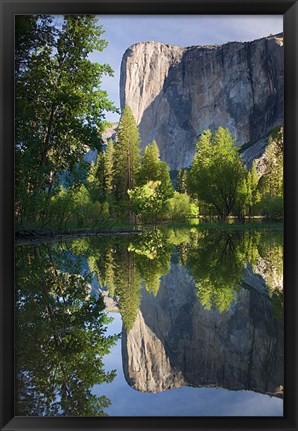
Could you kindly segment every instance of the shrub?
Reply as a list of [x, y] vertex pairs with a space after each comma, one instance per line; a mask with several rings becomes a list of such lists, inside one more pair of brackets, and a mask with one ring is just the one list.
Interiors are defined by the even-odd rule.
[[184, 219], [188, 217], [195, 217], [198, 215], [199, 211], [198, 207], [195, 203], [191, 202], [190, 197], [185, 194], [180, 194], [179, 192], [175, 192], [172, 198], [168, 199], [167, 202], [166, 217], [172, 219]]
[[265, 194], [260, 201], [256, 206], [256, 210], [262, 215], [269, 218], [274, 219], [282, 218], [283, 216], [283, 197], [274, 195], [273, 196], [269, 194]]

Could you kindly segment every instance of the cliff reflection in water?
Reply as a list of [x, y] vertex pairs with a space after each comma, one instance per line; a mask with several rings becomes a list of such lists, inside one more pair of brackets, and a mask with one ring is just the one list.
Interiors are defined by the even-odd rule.
[[127, 382], [136, 389], [142, 391], [156, 392], [187, 385], [194, 386], [222, 387], [232, 390], [245, 389], [282, 396], [283, 380], [283, 323], [281, 319], [282, 311], [282, 254], [280, 238], [271, 234], [229, 232], [203, 233], [192, 233], [187, 242], [183, 242], [175, 255], [168, 274], [162, 278], [158, 293], [154, 296], [143, 289], [141, 306], [131, 331], [123, 331], [122, 343], [123, 367]]
[[246, 389], [264, 393], [278, 393], [283, 382], [283, 323], [274, 317], [274, 305], [268, 295], [263, 282], [247, 270], [244, 285], [235, 295], [233, 304], [226, 312], [221, 312], [215, 307], [208, 311], [197, 297], [195, 283], [184, 267], [172, 263], [170, 271], [162, 280], [158, 295], [154, 297], [143, 290], [141, 307], [132, 330], [127, 334], [124, 330], [122, 340], [123, 366], [127, 382], [137, 390], [155, 392], [186, 385], [197, 386], [222, 387], [232, 390]]
[[112, 385], [119, 370], [106, 371], [103, 358], [117, 341], [117, 335], [105, 336], [105, 326], [110, 324], [105, 311], [120, 311], [123, 324], [122, 337], [122, 359], [125, 378], [130, 386], [142, 392], [158, 392], [181, 386], [208, 387], [221, 387], [233, 390], [246, 389], [282, 397], [283, 380], [283, 329], [282, 232], [224, 231], [220, 232], [200, 231], [195, 228], [186, 230], [154, 229], [141, 235], [88, 238], [31, 247], [18, 247], [16, 263], [17, 292], [16, 315], [16, 339], [17, 415], [105, 415], [110, 402], [106, 395], [95, 396], [92, 387], [106, 382]]

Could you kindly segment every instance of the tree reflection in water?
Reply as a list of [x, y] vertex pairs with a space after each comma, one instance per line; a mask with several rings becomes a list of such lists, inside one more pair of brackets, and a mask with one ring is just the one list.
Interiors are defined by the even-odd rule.
[[103, 365], [103, 359], [119, 336], [105, 336], [105, 328], [110, 320], [105, 312], [102, 299], [95, 300], [90, 294], [90, 278], [80, 275], [80, 262], [71, 260], [58, 244], [38, 247], [18, 249], [16, 265], [17, 290], [16, 297], [16, 379], [17, 415], [65, 416], [70, 415], [80, 416], [105, 415], [104, 410], [110, 403], [107, 397], [94, 395], [91, 390], [94, 385], [104, 382], [111, 382], [115, 376], [115, 371], [105, 372]]
[[[273, 295], [277, 308], [281, 307], [283, 290], [282, 285], [283, 258], [282, 239], [282, 234], [274, 232], [246, 231], [197, 231], [192, 232], [189, 242], [180, 246], [179, 252], [180, 263], [186, 266], [196, 283], [198, 297], [203, 305], [208, 310], [215, 306], [220, 312], [227, 311], [236, 299], [236, 295], [245, 277], [245, 269], [250, 266], [256, 274], [260, 274], [261, 261], [266, 262], [266, 272], [261, 274], [266, 281], [266, 285], [271, 296]], [[282, 281], [277, 284], [279, 288], [275, 285], [277, 279]]]

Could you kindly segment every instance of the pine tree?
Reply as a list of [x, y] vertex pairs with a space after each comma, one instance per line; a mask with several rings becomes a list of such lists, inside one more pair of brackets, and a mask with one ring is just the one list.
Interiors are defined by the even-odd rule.
[[188, 170], [186, 169], [180, 168], [177, 175], [177, 191], [180, 193], [187, 193], [187, 184]]
[[162, 197], [164, 201], [165, 201], [173, 196], [175, 191], [171, 181], [170, 175], [169, 168], [166, 162], [161, 161], [160, 164], [160, 185], [158, 186], [158, 190]]
[[140, 163], [140, 141], [139, 132], [131, 109], [127, 104], [122, 113], [119, 124], [117, 138], [114, 148], [113, 188], [113, 191], [117, 200], [120, 202], [127, 202], [129, 198], [127, 190], [133, 188], [136, 182], [136, 176], [138, 172]]
[[140, 170], [138, 176], [138, 185], [145, 185], [147, 182], [160, 180], [160, 163], [159, 150], [157, 144], [155, 140], [153, 140], [152, 143], [147, 145], [144, 151], [144, 154], [141, 160], [141, 165]]
[[114, 145], [112, 140], [109, 140], [105, 153], [105, 170], [104, 185], [106, 192], [106, 193], [110, 193], [112, 190], [113, 171], [114, 153]]
[[99, 200], [102, 203], [108, 201], [110, 197], [112, 190], [113, 168], [113, 156], [114, 150], [112, 140], [108, 144], [106, 151], [99, 151], [95, 165], [92, 163], [90, 167], [87, 179], [88, 188], [92, 197], [93, 201]]

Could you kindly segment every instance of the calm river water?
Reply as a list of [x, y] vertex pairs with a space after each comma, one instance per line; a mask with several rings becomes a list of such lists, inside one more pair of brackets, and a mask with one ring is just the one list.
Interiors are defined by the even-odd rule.
[[32, 416], [283, 416], [283, 237], [281, 231], [256, 230], [203, 231], [195, 228], [189, 229], [152, 229], [140, 235], [94, 237], [35, 245], [16, 247], [16, 415]]

